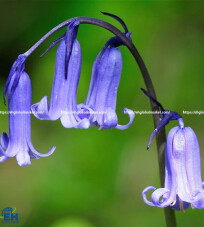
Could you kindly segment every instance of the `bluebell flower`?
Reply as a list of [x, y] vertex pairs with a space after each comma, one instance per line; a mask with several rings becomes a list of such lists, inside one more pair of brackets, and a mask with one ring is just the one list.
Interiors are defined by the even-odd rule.
[[[179, 126], [171, 129], [168, 135], [167, 140], [165, 152], [165, 183], [164, 188], [157, 189], [151, 186], [146, 188], [142, 193], [144, 202], [150, 206], [165, 207], [170, 206], [174, 209], [178, 210], [182, 210], [186, 209], [190, 204], [194, 208], [200, 209], [204, 208], [204, 194], [203, 185], [201, 177], [200, 158], [199, 144], [196, 135], [193, 130], [189, 127], [184, 127], [184, 124], [182, 118], [178, 118]], [[148, 200], [146, 196], [147, 192], [151, 190], [155, 191], [151, 194], [151, 201]]]
[[125, 125], [119, 125], [117, 116], [116, 109], [117, 93], [120, 81], [122, 69], [122, 57], [121, 53], [119, 49], [112, 46], [110, 47], [106, 47], [103, 51], [99, 53], [93, 65], [92, 71], [92, 75], [88, 94], [85, 103], [77, 107], [80, 109], [86, 108], [91, 108], [94, 112], [94, 118], [92, 118], [92, 125], [97, 125], [101, 129], [106, 129], [115, 128], [123, 130], [129, 127], [132, 123], [135, 115], [133, 111], [129, 109], [125, 108], [122, 113], [128, 114], [130, 118], [129, 123]]
[[[55, 73], [50, 102], [50, 105], [49, 105], [47, 96], [43, 97], [41, 101], [37, 103], [32, 105], [32, 110], [34, 114], [38, 119], [43, 120], [56, 120], [60, 118], [62, 125], [67, 128], [88, 128], [90, 125], [90, 121], [87, 119], [81, 119], [79, 116], [77, 106], [77, 102], [76, 98], [78, 85], [80, 77], [81, 67], [81, 50], [79, 42], [75, 38], [72, 33], [79, 24], [75, 21], [69, 25], [65, 36], [65, 40], [62, 40], [57, 50], [56, 59]], [[69, 49], [67, 50], [68, 45]], [[69, 55], [67, 58], [67, 54]]]
[[[27, 73], [23, 71], [19, 75], [14, 71], [13, 75], [11, 75], [8, 79], [6, 87], [6, 93], [8, 97], [9, 122], [9, 136], [5, 133], [2, 134], [1, 139], [1, 143], [0, 152], [1, 156], [0, 158], [0, 162], [3, 162], [9, 158], [16, 156], [17, 161], [20, 166], [30, 165], [31, 163], [30, 158], [46, 157], [50, 155], [54, 152], [55, 148], [54, 145], [47, 154], [43, 154], [39, 153], [33, 146], [31, 140], [31, 124], [30, 120], [31, 116], [31, 84], [30, 79]], [[15, 82], [15, 88], [13, 87]], [[15, 78], [18, 77], [18, 79]]]
[[[124, 45], [122, 41], [117, 37], [111, 37], [106, 43], [94, 62], [92, 69], [92, 75], [88, 94], [85, 103], [77, 106], [83, 112], [84, 109], [86, 113], [89, 113], [88, 108], [94, 111], [94, 116], [90, 114], [88, 115], [91, 125], [95, 125], [101, 129], [107, 129], [116, 128], [122, 130], [127, 129], [132, 123], [134, 119], [135, 115], [133, 111], [127, 108], [123, 108], [123, 113], [129, 115], [129, 121], [126, 125], [122, 125], [118, 124], [118, 118], [116, 113], [116, 109], [117, 93], [120, 81], [122, 70], [122, 58], [121, 51], [117, 47]], [[124, 29], [126, 37], [131, 40], [130, 33], [128, 29], [123, 20], [115, 15], [108, 13], [102, 12], [103, 14], [111, 17], [117, 20], [121, 24]]]

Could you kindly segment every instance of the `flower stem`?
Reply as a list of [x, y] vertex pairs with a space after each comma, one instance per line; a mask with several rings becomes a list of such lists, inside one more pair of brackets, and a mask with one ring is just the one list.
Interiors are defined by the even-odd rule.
[[[80, 24], [90, 24], [102, 27], [108, 30], [121, 39], [123, 43], [127, 46], [130, 51], [135, 59], [139, 67], [143, 77], [145, 84], [147, 90], [152, 97], [157, 100], [156, 95], [153, 84], [147, 69], [139, 53], [133, 43], [118, 29], [112, 25], [104, 21], [95, 18], [87, 17], [76, 17], [65, 21], [60, 24], [54, 28], [45, 35], [35, 44], [27, 51], [23, 54], [27, 57], [33, 52], [49, 37], [54, 33], [60, 29], [68, 25], [72, 20], [76, 20], [80, 22]], [[156, 135], [157, 148], [159, 168], [160, 178], [162, 188], [164, 183], [165, 169], [165, 145], [166, 141], [165, 128], [164, 128]], [[164, 212], [166, 224], [167, 227], [176, 227], [176, 220], [174, 212], [170, 207], [166, 207], [168, 208], [164, 208]], [[154, 127], [156, 128], [159, 124], [160, 120], [158, 114], [153, 114]], [[158, 107], [155, 103], [150, 100], [151, 107], [152, 111], [159, 111]]]

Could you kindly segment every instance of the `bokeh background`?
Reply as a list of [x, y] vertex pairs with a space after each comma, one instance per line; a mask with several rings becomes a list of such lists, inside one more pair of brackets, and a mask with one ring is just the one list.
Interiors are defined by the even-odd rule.
[[[19, 215], [19, 226], [82, 227], [116, 227], [155, 226], [159, 227], [165, 225], [162, 209], [150, 207], [143, 203], [141, 195], [142, 190], [149, 185], [160, 187], [155, 140], [150, 150], [146, 151], [147, 140], [153, 128], [152, 115], [136, 115], [133, 125], [127, 131], [119, 131], [115, 129], [99, 131], [95, 127], [87, 130], [73, 129], [64, 129], [59, 122], [39, 121], [32, 116], [32, 140], [35, 148], [44, 154], [53, 145], [57, 146], [56, 152], [50, 157], [32, 161], [32, 165], [21, 168], [17, 165], [15, 157], [0, 165], [1, 184], [0, 189], [0, 212], [5, 206], [16, 207]], [[204, 16], [204, 1], [105, 1], [78, 1], [20, 1], [0, 0], [0, 94], [1, 94], [12, 63], [20, 53], [24, 52], [52, 28], [66, 19], [77, 16], [88, 16], [103, 19], [121, 28], [119, 24], [112, 19], [102, 15], [100, 11], [110, 12], [123, 18], [132, 34], [132, 39], [144, 59], [153, 81], [159, 101], [168, 109], [174, 110], [182, 114], [183, 110], [204, 110], [204, 92], [203, 88], [204, 76]], [[127, 48], [121, 47], [123, 55], [123, 73], [118, 93], [117, 108], [120, 123], [124, 123], [129, 119], [121, 113], [123, 108], [127, 107], [136, 110], [150, 110], [149, 102], [139, 89], [144, 85], [139, 69]], [[32, 102], [36, 103], [45, 95], [50, 96], [54, 72], [56, 47], [40, 60], [40, 55], [54, 39], [64, 33], [64, 29], [48, 39], [34, 54], [27, 59], [26, 70], [32, 79], [33, 97]], [[78, 39], [81, 45], [83, 58], [82, 63], [82, 70], [78, 94], [78, 103], [83, 102], [87, 94], [93, 61], [107, 40], [113, 35], [104, 29], [89, 25], [83, 25], [79, 27]], [[200, 142], [202, 162], [202, 172], [204, 177], [204, 115], [183, 115], [185, 124], [192, 127], [196, 132]], [[178, 225], [188, 227], [204, 225], [204, 211], [189, 208], [184, 214], [180, 212], [176, 213]], [[0, 115], [0, 122], [1, 132], [8, 131], [8, 115]], [[1, 99], [0, 110], [8, 110]], [[176, 122], [171, 122], [166, 130], [176, 125]]]

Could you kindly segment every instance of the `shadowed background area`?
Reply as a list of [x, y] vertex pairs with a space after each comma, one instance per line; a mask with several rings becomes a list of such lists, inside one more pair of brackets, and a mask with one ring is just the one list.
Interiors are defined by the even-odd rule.
[[[153, 128], [152, 115], [136, 115], [133, 125], [128, 130], [120, 131], [115, 129], [99, 131], [96, 127], [85, 130], [63, 128], [59, 121], [52, 122], [46, 121], [40, 121], [32, 116], [32, 141], [36, 149], [45, 154], [52, 145], [58, 146], [55, 152], [51, 157], [32, 160], [32, 166], [19, 167], [14, 158], [0, 164], [1, 185], [0, 190], [0, 212], [5, 206], [16, 207], [19, 215], [19, 226], [82, 227], [107, 227], [164, 226], [163, 210], [155, 207], [150, 207], [143, 203], [141, 192], [147, 186], [152, 185], [158, 188], [160, 186], [155, 141], [149, 151], [146, 151], [147, 140]], [[0, 50], [0, 94], [2, 94], [5, 82], [12, 64], [19, 54], [24, 52], [47, 32], [61, 22], [74, 16], [86, 16], [99, 18], [107, 21], [120, 28], [118, 22], [99, 13], [101, 11], [109, 12], [119, 16], [125, 21], [132, 34], [132, 39], [143, 58], [151, 75], [157, 93], [158, 99], [166, 109], [171, 109], [182, 114], [184, 110], [204, 110], [204, 92], [203, 88], [204, 76], [203, 60], [204, 54], [204, 3], [200, 1], [92, 1], [1, 1], [0, 6], [1, 39]], [[121, 113], [124, 107], [137, 111], [150, 110], [149, 101], [140, 90], [144, 85], [140, 72], [133, 58], [127, 48], [121, 47], [123, 55], [123, 71], [120, 86], [118, 91], [117, 108], [119, 123], [126, 123], [128, 118]], [[54, 73], [56, 46], [41, 59], [39, 57], [54, 39], [64, 33], [66, 29], [62, 29], [50, 38], [28, 58], [26, 65], [26, 72], [31, 76], [33, 92], [32, 103], [36, 103], [45, 95], [50, 96]], [[112, 37], [111, 33], [101, 28], [89, 25], [81, 25], [77, 37], [82, 47], [82, 70], [77, 99], [79, 104], [85, 100], [90, 80], [92, 63], [108, 38]], [[185, 126], [191, 126], [197, 134], [200, 143], [202, 162], [202, 172], [204, 176], [204, 115], [189, 115], [183, 114]], [[203, 210], [193, 210], [189, 208], [184, 215], [181, 211], [176, 213], [178, 225], [188, 227], [201, 225], [204, 221]], [[1, 132], [8, 131], [8, 115], [0, 115]], [[2, 98], [0, 104], [0, 110], [7, 110]], [[167, 126], [167, 131], [178, 123], [172, 122]]]

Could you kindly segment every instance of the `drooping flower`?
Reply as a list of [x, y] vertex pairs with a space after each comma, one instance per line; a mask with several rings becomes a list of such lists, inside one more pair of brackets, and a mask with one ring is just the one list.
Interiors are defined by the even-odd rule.
[[[163, 106], [146, 91], [143, 89], [141, 90], [160, 108], [161, 112], [161, 116], [160, 123], [157, 127], [152, 133], [148, 142], [147, 149], [150, 147], [153, 137], [166, 125], [173, 120], [178, 120], [179, 126], [171, 129], [168, 135], [166, 144], [165, 153], [165, 179], [164, 188], [157, 189], [152, 186], [145, 188], [142, 193], [143, 199], [146, 204], [151, 206], [155, 206], [163, 208], [169, 206], [176, 210], [183, 210], [188, 208], [191, 203], [192, 208], [196, 208], [200, 209], [204, 208], [204, 195], [203, 184], [201, 179], [200, 158], [200, 152], [197, 137], [193, 130], [189, 127], [184, 127], [184, 123], [182, 117], [177, 113], [172, 111], [168, 111], [163, 108]], [[146, 196], [147, 192], [152, 190], [154, 191], [151, 196], [151, 201], [148, 200]]]
[[[198, 141], [196, 135], [193, 130], [189, 127], [184, 127], [182, 117], [177, 121], [179, 121], [179, 127], [172, 128], [168, 135], [165, 153], [165, 183], [164, 188], [155, 189], [154, 187], [147, 187], [143, 192], [143, 198], [146, 203], [151, 206], [163, 207], [172, 206], [172, 208], [182, 210], [187, 208], [190, 203], [192, 207], [200, 209], [204, 208], [204, 191], [202, 185], [200, 163], [200, 154]], [[154, 191], [151, 196], [151, 202], [146, 199], [146, 193], [151, 190], [155, 190]]]
[[[127, 129], [132, 123], [134, 119], [135, 115], [133, 111], [129, 109], [125, 108], [123, 111], [124, 114], [128, 114], [130, 119], [128, 124], [124, 125], [119, 125], [116, 110], [117, 93], [120, 81], [122, 70], [122, 56], [120, 51], [117, 47], [124, 45], [121, 39], [117, 37], [111, 37], [106, 43], [94, 62], [92, 69], [92, 75], [88, 94], [85, 103], [78, 105], [78, 109], [82, 112], [84, 111], [87, 115], [84, 116], [89, 118], [91, 125], [95, 125], [101, 129], [107, 129], [116, 128], [122, 130]], [[111, 17], [117, 20], [121, 24], [124, 29], [124, 34], [127, 38], [131, 40], [130, 33], [126, 25], [122, 19], [115, 15], [108, 13], [102, 12], [103, 14]], [[91, 113], [89, 114], [90, 108], [94, 113], [94, 118]]]
[[119, 125], [117, 116], [116, 111], [117, 92], [119, 85], [121, 76], [122, 68], [122, 57], [121, 53], [119, 49], [113, 46], [109, 47], [106, 47], [103, 51], [99, 53], [93, 65], [92, 71], [92, 75], [88, 94], [85, 103], [77, 107], [80, 109], [85, 109], [90, 108], [95, 112], [94, 117], [91, 123], [96, 125], [101, 129], [106, 129], [115, 128], [123, 130], [129, 127], [132, 123], [135, 115], [133, 111], [129, 109], [125, 108], [122, 112], [129, 115], [130, 119], [129, 123], [126, 125]]
[[76, 30], [79, 24], [77, 21], [73, 21], [68, 27], [67, 32], [65, 36], [65, 40], [62, 40], [58, 48], [56, 58], [55, 74], [50, 102], [50, 105], [49, 105], [47, 96], [43, 97], [40, 102], [32, 105], [32, 110], [34, 114], [38, 119], [43, 120], [56, 120], [60, 118], [62, 125], [67, 128], [89, 128], [90, 124], [88, 119], [81, 119], [78, 115], [77, 103], [76, 96], [80, 75], [81, 69], [81, 50], [79, 42], [75, 39], [76, 35]]
[[9, 158], [16, 156], [17, 161], [20, 166], [30, 165], [31, 163], [30, 158], [34, 158], [38, 159], [40, 157], [46, 157], [50, 155], [54, 152], [55, 148], [54, 145], [47, 154], [43, 154], [39, 153], [33, 146], [31, 140], [31, 128], [30, 130], [31, 124], [30, 120], [31, 108], [31, 84], [29, 76], [26, 72], [21, 72], [17, 82], [16, 81], [15, 89], [13, 89], [14, 83], [15, 83], [17, 74], [16, 75], [16, 71], [10, 78], [8, 78], [7, 88], [6, 92], [8, 97], [9, 122], [9, 138], [6, 133], [3, 133], [1, 137], [1, 145], [0, 149], [1, 153], [0, 162], [3, 162]]

